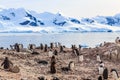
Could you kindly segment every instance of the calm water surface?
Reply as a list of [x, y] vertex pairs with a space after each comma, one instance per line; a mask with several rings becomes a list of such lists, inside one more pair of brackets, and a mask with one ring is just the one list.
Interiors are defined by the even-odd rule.
[[24, 44], [24, 47], [27, 47], [29, 43], [32, 43], [37, 45], [38, 46], [41, 44], [39, 43], [48, 44], [51, 42], [59, 42], [68, 47], [72, 46], [71, 45], [71, 44], [75, 44], [77, 45], [81, 44], [82, 45], [86, 45], [90, 47], [94, 47], [99, 44], [105, 42], [103, 41], [110, 42], [114, 42], [115, 38], [119, 36], [120, 38], [120, 32], [108, 33], [102, 33], [96, 32], [98, 33], [92, 32], [94, 33], [64, 33], [52, 34], [48, 34], [32, 33], [0, 33], [0, 46], [3, 47], [7, 48], [8, 47], [9, 49], [9, 45], [15, 44], [16, 43], [20, 43]]

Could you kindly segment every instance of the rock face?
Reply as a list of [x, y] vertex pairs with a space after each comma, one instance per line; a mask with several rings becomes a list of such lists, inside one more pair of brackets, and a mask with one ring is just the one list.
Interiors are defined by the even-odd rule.
[[20, 71], [19, 67], [15, 65], [14, 67], [13, 65], [12, 69], [11, 67], [9, 71], [15, 73], [19, 73]]

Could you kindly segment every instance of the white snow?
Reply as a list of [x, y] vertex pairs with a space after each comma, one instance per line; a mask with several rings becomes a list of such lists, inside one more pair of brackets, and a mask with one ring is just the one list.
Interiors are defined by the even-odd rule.
[[[91, 23], [89, 22], [84, 20], [85, 18], [76, 19], [80, 21], [80, 23], [76, 23], [71, 21], [71, 19], [75, 19], [75, 18], [69, 18], [64, 16], [59, 13], [54, 14], [49, 12], [39, 13], [37, 13], [33, 11], [26, 10], [23, 8], [13, 9], [15, 8], [6, 9], [2, 9], [4, 8], [0, 7], [0, 32], [42, 32], [40, 33], [45, 32], [49, 33], [66, 32], [103, 32], [116, 31], [120, 31], [120, 22], [116, 20], [119, 20], [120, 18], [120, 14], [114, 15], [116, 16], [111, 16], [112, 19], [116, 21], [117, 22], [113, 25], [112, 26], [107, 24], [108, 23], [105, 16], [97, 16], [93, 18], [87, 18], [92, 20], [95, 21]], [[22, 23], [26, 21], [30, 21], [25, 25], [21, 25], [20, 23]], [[31, 26], [30, 23], [33, 22], [37, 24], [37, 26]], [[41, 22], [45, 24], [43, 25], [42, 25], [38, 22], [36, 21], [40, 21]], [[6, 18], [8, 18], [11, 20], [6, 20]], [[31, 16], [26, 16], [29, 14]]]

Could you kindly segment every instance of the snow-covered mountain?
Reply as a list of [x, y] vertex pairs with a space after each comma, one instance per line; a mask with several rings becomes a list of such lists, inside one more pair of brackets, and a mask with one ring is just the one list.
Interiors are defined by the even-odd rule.
[[52, 32], [52, 33], [59, 32], [105, 32], [120, 31], [120, 14], [118, 14], [114, 16], [98, 16], [91, 18], [82, 18], [78, 19], [64, 16], [59, 13], [54, 14], [52, 13], [47, 12], [41, 13], [37, 13], [33, 11], [26, 10], [23, 8], [13, 9], [15, 8], [11, 8], [9, 9], [0, 9], [0, 32], [43, 32], [47, 33]]

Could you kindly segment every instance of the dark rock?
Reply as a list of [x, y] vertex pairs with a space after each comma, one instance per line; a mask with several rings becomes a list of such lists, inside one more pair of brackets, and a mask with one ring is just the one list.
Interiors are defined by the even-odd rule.
[[35, 22], [32, 22], [28, 25], [33, 26], [37, 26], [39, 25]]
[[18, 24], [22, 25], [26, 25], [31, 22], [28, 20], [25, 21], [21, 23]]
[[44, 60], [40, 60], [36, 62], [39, 64], [47, 65], [48, 63], [48, 62]]

